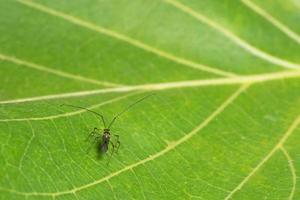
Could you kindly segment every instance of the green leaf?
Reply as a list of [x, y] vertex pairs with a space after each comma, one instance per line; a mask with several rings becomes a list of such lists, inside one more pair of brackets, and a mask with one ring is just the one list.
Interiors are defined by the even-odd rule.
[[[300, 3], [295, 0], [243, 0], [239, 1], [195, 0], [84, 0], [78, 1], [56, 0], [2, 0], [0, 5], [0, 139], [0, 199], [159, 199], [300, 199], [298, 178], [300, 171], [300, 98], [299, 94], [300, 84]], [[107, 121], [132, 103], [151, 93], [156, 94], [136, 105], [119, 117], [111, 129], [112, 139], [114, 134], [119, 135], [121, 144], [119, 152], [114, 154], [107, 166], [112, 147], [107, 154], [100, 154], [97, 145], [93, 145], [90, 153], [85, 152], [92, 145], [84, 140], [94, 128], [104, 129], [100, 117], [83, 110], [59, 106], [64, 103], [89, 108], [104, 115]]]

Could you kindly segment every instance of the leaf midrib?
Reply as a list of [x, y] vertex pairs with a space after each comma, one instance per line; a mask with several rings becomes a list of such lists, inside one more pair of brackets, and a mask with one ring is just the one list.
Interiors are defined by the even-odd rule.
[[87, 90], [78, 92], [64, 93], [33, 97], [8, 100], [0, 101], [0, 105], [9, 104], [24, 103], [44, 100], [59, 99], [88, 96], [105, 93], [121, 93], [133, 91], [156, 91], [172, 89], [184, 88], [193, 87], [216, 86], [232, 85], [241, 84], [249, 84], [262, 83], [279, 80], [299, 78], [300, 76], [300, 71], [296, 70], [286, 70], [288, 71], [276, 72], [272, 73], [255, 75], [231, 77], [227, 78], [222, 78], [204, 79], [185, 81], [169, 82], [149, 84], [134, 85], [121, 87], [108, 88], [93, 90]]

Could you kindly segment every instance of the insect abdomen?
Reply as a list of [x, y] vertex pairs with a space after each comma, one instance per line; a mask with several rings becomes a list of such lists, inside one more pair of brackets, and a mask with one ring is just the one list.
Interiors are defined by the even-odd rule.
[[108, 143], [104, 142], [103, 142], [100, 147], [101, 152], [103, 153], [107, 152], [108, 148]]

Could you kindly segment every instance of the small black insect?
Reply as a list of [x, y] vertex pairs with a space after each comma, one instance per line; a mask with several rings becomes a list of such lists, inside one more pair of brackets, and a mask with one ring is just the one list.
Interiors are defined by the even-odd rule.
[[119, 135], [112, 135], [116, 138], [114, 142], [111, 141], [111, 136], [110, 129], [116, 119], [127, 111], [132, 107], [138, 103], [153, 95], [153, 93], [142, 98], [131, 104], [115, 116], [109, 124], [110, 125], [106, 126], [106, 122], [104, 116], [96, 112], [89, 109], [83, 107], [66, 104], [62, 104], [62, 106], [67, 106], [76, 108], [83, 109], [96, 115], [100, 117], [104, 126], [104, 128], [102, 134], [98, 128], [94, 128], [94, 129], [88, 136], [86, 140], [94, 139], [91, 145], [88, 149], [87, 151], [88, 153], [90, 149], [97, 141], [99, 144], [99, 150], [101, 153], [105, 153], [108, 151], [109, 145], [110, 143], [112, 147], [112, 151], [108, 161], [107, 164], [109, 163], [110, 159], [114, 153], [117, 153], [120, 146]]

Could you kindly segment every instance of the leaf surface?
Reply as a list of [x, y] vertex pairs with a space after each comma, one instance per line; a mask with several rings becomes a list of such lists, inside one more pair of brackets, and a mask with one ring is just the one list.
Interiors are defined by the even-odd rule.
[[[273, 1], [244, 0], [240, 1], [154, 0], [150, 1], [100, 0], [71, 1], [63, 0], [2, 0], [0, 10], [0, 147], [0, 199], [207, 199], [300, 199], [297, 175], [300, 170], [300, 114], [299, 82], [300, 74], [300, 7], [297, 0]], [[86, 107], [104, 115], [107, 121], [135, 101], [151, 93], [155, 95], [140, 103], [118, 118], [111, 130], [112, 135], [116, 134], [120, 136], [121, 145], [118, 154], [114, 154], [108, 166], [109, 153], [100, 157], [96, 144], [87, 155], [90, 143], [83, 141], [94, 128], [104, 129], [100, 118], [86, 111], [59, 106], [64, 103]]]

